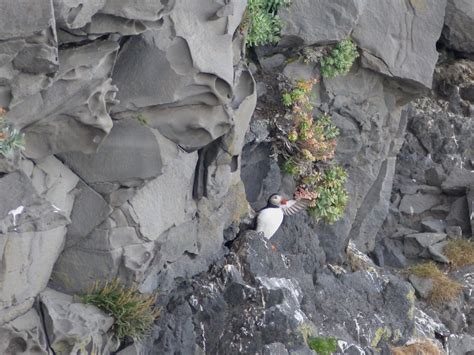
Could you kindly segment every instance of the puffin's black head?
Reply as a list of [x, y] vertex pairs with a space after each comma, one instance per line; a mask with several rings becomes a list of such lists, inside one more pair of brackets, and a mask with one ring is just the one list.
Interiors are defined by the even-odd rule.
[[284, 205], [288, 202], [278, 194], [273, 194], [269, 197], [268, 201], [268, 205], [269, 205], [277, 207], [281, 207], [279, 206]]

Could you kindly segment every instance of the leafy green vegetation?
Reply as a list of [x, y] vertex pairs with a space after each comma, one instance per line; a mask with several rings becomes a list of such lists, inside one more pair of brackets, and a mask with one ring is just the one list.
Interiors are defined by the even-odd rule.
[[432, 289], [426, 300], [433, 304], [440, 304], [448, 302], [458, 297], [462, 290], [462, 285], [451, 279], [440, 270], [434, 262], [428, 262], [413, 266], [408, 269], [408, 273], [419, 277], [432, 279], [433, 285]]
[[359, 55], [356, 46], [351, 39], [345, 39], [340, 42], [332, 49], [328, 55], [324, 56], [320, 59], [321, 65], [321, 73], [324, 78], [332, 78], [341, 75], [346, 75], [350, 70], [352, 66], [354, 61]]
[[291, 0], [248, 0], [247, 10], [241, 25], [242, 30], [247, 30], [246, 45], [250, 47], [274, 43], [278, 41], [281, 29], [282, 29], [282, 22], [277, 13], [279, 8], [290, 4]]
[[25, 142], [24, 141], [24, 134], [20, 133], [18, 130], [11, 128], [11, 126], [6, 123], [4, 119], [5, 111], [4, 109], [0, 107], [0, 154], [7, 158], [11, 158], [15, 150], [20, 150], [24, 149]]
[[309, 337], [307, 341], [309, 348], [317, 352], [318, 355], [330, 355], [337, 351], [337, 339], [333, 337], [324, 338], [322, 337]]
[[127, 288], [117, 280], [107, 282], [103, 285], [96, 283], [89, 292], [81, 297], [82, 302], [93, 305], [97, 307], [115, 319], [113, 330], [117, 338], [121, 340], [127, 337], [131, 338], [135, 341], [141, 341], [150, 331], [154, 321], [159, 315], [158, 311], [154, 309], [154, 305], [156, 297], [152, 295], [141, 295], [135, 287]]
[[347, 174], [344, 169], [339, 166], [335, 166], [324, 171], [323, 176], [320, 183], [317, 183], [313, 190], [317, 193], [317, 197], [313, 206], [309, 207], [309, 213], [317, 219], [317, 220], [322, 219], [329, 223], [334, 223], [342, 217], [344, 213], [345, 207], [348, 201], [348, 195], [344, 187], [345, 183], [347, 180]]
[[310, 97], [315, 80], [302, 81], [297, 82], [293, 88], [282, 95], [282, 103], [291, 109], [290, 115], [292, 123], [290, 129], [284, 138], [283, 149], [279, 149], [284, 161], [282, 168], [287, 173], [294, 176], [299, 184], [296, 193], [296, 197], [311, 200], [308, 209], [311, 215], [318, 220], [323, 220], [329, 223], [333, 223], [342, 217], [348, 200], [348, 195], [344, 186], [347, 179], [347, 175], [343, 168], [335, 165], [333, 161], [339, 129], [333, 124], [331, 116], [323, 114], [314, 119], [312, 113], [313, 107], [310, 101]]
[[457, 239], [455, 240], [450, 240], [446, 246], [443, 251], [446, 256], [450, 261], [453, 269], [458, 269], [470, 265], [474, 264], [474, 243], [468, 240], [462, 239]]

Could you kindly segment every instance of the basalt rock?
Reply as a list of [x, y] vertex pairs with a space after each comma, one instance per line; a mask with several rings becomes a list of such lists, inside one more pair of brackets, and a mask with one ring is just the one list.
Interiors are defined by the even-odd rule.
[[5, 324], [0, 327], [0, 338], [1, 340], [0, 351], [5, 354], [19, 354], [23, 353], [28, 354], [36, 354], [47, 355], [51, 354], [43, 327], [42, 321], [35, 309], [30, 309], [28, 312]]
[[[25, 133], [25, 149], [0, 162], [0, 247], [2, 284], [0, 290], [1, 353], [67, 353], [79, 351], [108, 353], [116, 350], [118, 344], [111, 341], [111, 319], [96, 309], [76, 302], [69, 294], [84, 292], [94, 281], [118, 278], [128, 285], [136, 284], [141, 292], [158, 293], [157, 306], [163, 311], [147, 341], [118, 350], [120, 354], [190, 353], [311, 354], [304, 336], [337, 337], [339, 353], [388, 353], [390, 346], [407, 342], [415, 329], [428, 338], [445, 337], [454, 351], [469, 351], [472, 317], [468, 310], [471, 292], [464, 293], [464, 301], [428, 315], [415, 308], [412, 286], [379, 266], [403, 267], [422, 258], [442, 259], [443, 239], [406, 236], [427, 230], [445, 231], [430, 221], [443, 220], [469, 231], [470, 218], [460, 211], [470, 209], [469, 171], [473, 170], [472, 141], [472, 73], [470, 61], [443, 54], [436, 72], [435, 89], [441, 101], [424, 100], [405, 110], [405, 105], [430, 86], [437, 55], [436, 46], [444, 22], [444, 37], [438, 47], [444, 51], [454, 48], [468, 58], [469, 13], [450, 0], [444, 19], [445, 0], [373, 2], [362, 0], [340, 1], [295, 1], [279, 10], [283, 23], [282, 38], [277, 45], [245, 51], [245, 0], [181, 0], [169, 1], [101, 0], [90, 2], [78, 0], [7, 1], [0, 4], [0, 107], [6, 108], [5, 122]], [[347, 188], [350, 196], [344, 219], [333, 225], [317, 223], [304, 213], [287, 218], [270, 242], [250, 231], [252, 221], [248, 201], [254, 209], [262, 208], [270, 194], [279, 191], [290, 198], [296, 187], [292, 177], [282, 173], [274, 154], [275, 124], [285, 120], [281, 103], [282, 75], [291, 81], [319, 76], [319, 63], [306, 63], [298, 57], [302, 46], [310, 46], [323, 55], [330, 45], [351, 35], [361, 55], [347, 76], [321, 80], [314, 88], [315, 115], [327, 111], [341, 131], [335, 159], [350, 173]], [[403, 254], [408, 239], [415, 244]], [[378, 267], [364, 253], [377, 258]], [[254, 113], [258, 91], [259, 107]]]
[[49, 279], [53, 265], [63, 248], [66, 231], [67, 217], [58, 209], [38, 194], [29, 178], [23, 172], [14, 172], [0, 178], [1, 203], [0, 212], [1, 229], [0, 238], [2, 265], [0, 271], [2, 279], [0, 294], [0, 322], [6, 322], [21, 314], [26, 312], [36, 295], [45, 288]]
[[443, 36], [447, 46], [459, 52], [472, 53], [474, 52], [474, 41], [472, 37], [472, 34], [474, 30], [474, 10], [471, 3], [467, 0], [448, 0], [446, 9], [445, 26], [443, 30]]
[[85, 351], [92, 353], [109, 353], [117, 348], [117, 342], [112, 339], [112, 335], [109, 331], [114, 322], [113, 318], [105, 314], [94, 306], [72, 301], [74, 297], [47, 289], [40, 294], [40, 302], [39, 306], [44, 317], [49, 344], [52, 350], [57, 353], [74, 353]]

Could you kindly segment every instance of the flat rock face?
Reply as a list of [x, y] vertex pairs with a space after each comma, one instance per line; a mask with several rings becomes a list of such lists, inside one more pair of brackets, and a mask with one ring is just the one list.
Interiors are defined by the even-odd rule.
[[474, 32], [474, 8], [469, 0], [448, 0], [446, 9], [445, 26], [443, 32], [443, 36], [447, 42], [448, 46], [460, 52], [473, 53], [474, 51], [474, 40], [472, 35]]
[[414, 195], [405, 195], [402, 200], [400, 204], [399, 210], [404, 213], [413, 215], [414, 214], [420, 214], [430, 209], [435, 206], [440, 204], [441, 201], [438, 195], [430, 195], [416, 194]]
[[446, 4], [446, 0], [419, 0], [413, 1], [395, 0], [388, 2], [376, 2], [366, 7], [357, 24], [352, 35], [357, 44], [362, 48], [362, 64], [367, 67], [390, 76], [411, 80], [430, 88], [432, 84], [432, 75], [438, 56], [435, 45], [441, 33]]
[[329, 0], [317, 1], [306, 0], [293, 2], [288, 8], [284, 7], [278, 12], [284, 21], [284, 26], [281, 33], [282, 37], [280, 44], [293, 44], [301, 45], [324, 44], [339, 41], [348, 37], [354, 28], [366, 6], [367, 0], [352, 0], [348, 1], [340, 0]]
[[0, 234], [0, 254], [2, 258], [2, 267], [0, 271], [2, 282], [0, 288], [0, 309], [3, 322], [10, 317], [3, 312], [14, 312], [15, 307], [22, 308], [22, 304], [31, 304], [32, 299], [45, 287], [49, 279], [53, 265], [63, 248], [67, 222], [67, 218], [47, 201], [39, 196], [27, 176], [20, 172], [16, 172], [0, 177], [0, 189], [2, 203], [0, 209], [0, 216], [2, 228], [2, 234]]
[[[364, 0], [338, 1], [314, 1], [306, 0], [292, 3], [288, 8], [282, 8], [279, 12], [285, 23], [282, 33], [281, 45], [305, 45], [333, 43], [351, 36], [362, 50], [362, 65], [383, 74], [397, 78], [405, 79], [423, 87], [431, 88], [433, 72], [438, 56], [435, 45], [440, 36], [443, 27], [446, 4], [446, 0], [417, 0], [410, 1], [398, 0], [387, 2], [368, 2]], [[464, 31], [468, 30], [463, 23]]]
[[107, 203], [100, 195], [86, 184], [81, 181], [76, 187], [74, 192], [76, 196], [73, 207], [71, 217], [71, 222], [68, 226], [68, 233], [66, 246], [69, 246], [75, 243], [80, 239], [85, 237], [97, 227], [101, 223], [105, 220], [112, 211], [111, 207]]
[[401, 144], [400, 134], [403, 126], [400, 107], [396, 104], [397, 100], [403, 100], [404, 94], [390, 88], [381, 76], [375, 75], [369, 70], [355, 66], [348, 76], [325, 80], [319, 94], [330, 107], [335, 124], [340, 128], [341, 135], [338, 141], [337, 153], [342, 164], [346, 164], [350, 178], [346, 184], [350, 197], [346, 211], [346, 218], [332, 226], [321, 225], [321, 243], [331, 255], [330, 259], [334, 258], [335, 243], [340, 243], [338, 248], [342, 251], [347, 244], [348, 239], [353, 239], [359, 248], [365, 251], [373, 248], [377, 231], [388, 212], [389, 205], [387, 201], [391, 188], [395, 161], [390, 157], [398, 152]]
[[161, 174], [162, 165], [160, 148], [157, 140], [151, 129], [135, 120], [123, 120], [115, 123], [109, 136], [97, 153], [91, 154], [86, 154], [78, 152], [67, 153], [59, 155], [60, 159], [66, 164], [79, 176], [89, 184], [106, 183], [110, 183], [127, 184], [140, 182], [151, 179]]
[[167, 165], [162, 175], [149, 183], [134, 196], [130, 202], [130, 208], [134, 211], [133, 215], [136, 219], [136, 223], [140, 226], [140, 232], [146, 239], [155, 240], [160, 235], [174, 225], [178, 225], [191, 220], [196, 210], [196, 205], [192, 198], [192, 179], [198, 158], [196, 153], [178, 153], [175, 160], [171, 163]]
[[468, 188], [472, 186], [474, 187], [474, 171], [470, 171], [466, 169], [457, 168], [452, 170], [445, 181], [441, 185], [442, 189], [448, 193], [453, 194], [461, 194], [465, 193]]

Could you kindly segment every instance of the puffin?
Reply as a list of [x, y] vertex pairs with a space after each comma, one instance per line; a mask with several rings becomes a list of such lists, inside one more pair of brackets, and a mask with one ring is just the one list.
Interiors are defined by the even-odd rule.
[[303, 199], [293, 200], [286, 200], [281, 195], [274, 193], [269, 198], [266, 207], [259, 211], [257, 218], [257, 224], [256, 231], [264, 236], [264, 238], [269, 239], [274, 235], [279, 228], [285, 215], [289, 216], [299, 212], [307, 207], [308, 201]]

